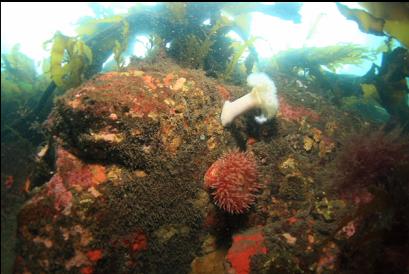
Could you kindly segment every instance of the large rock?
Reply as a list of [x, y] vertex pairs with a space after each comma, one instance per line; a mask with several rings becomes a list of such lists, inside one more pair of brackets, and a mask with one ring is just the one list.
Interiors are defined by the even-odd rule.
[[29, 271], [33, 273], [48, 272], [119, 273], [123, 272], [142, 273], [183, 273], [189, 270], [191, 261], [199, 250], [204, 230], [202, 225], [208, 200], [207, 194], [202, 190], [203, 174], [222, 149], [226, 150], [234, 141], [229, 133], [225, 131], [219, 122], [220, 110], [223, 100], [218, 92], [219, 84], [206, 78], [202, 73], [183, 70], [169, 63], [165, 71], [130, 69], [123, 72], [112, 72], [100, 75], [69, 92], [59, 99], [48, 121], [48, 125], [57, 143], [56, 171], [48, 183], [43, 185], [24, 207], [19, 217], [20, 255], [17, 261], [17, 272]]
[[[326, 101], [308, 92], [294, 92], [295, 84], [287, 83], [281, 78], [276, 79], [280, 97], [280, 111], [276, 119], [259, 126], [254, 120], [257, 109], [238, 118], [232, 127], [223, 128], [220, 122], [220, 112], [224, 100], [237, 98], [248, 92], [248, 88], [228, 86], [206, 77], [202, 72], [183, 69], [165, 60], [153, 65], [142, 64], [129, 67], [126, 71], [101, 74], [77, 88], [71, 90], [58, 100], [47, 124], [54, 138], [56, 152], [55, 171], [50, 180], [34, 190], [32, 198], [24, 205], [19, 216], [19, 242], [15, 273], [189, 273], [193, 261], [193, 273], [200, 273], [200, 263], [210, 260], [215, 261], [214, 269], [220, 272], [223, 265], [231, 265], [230, 272], [239, 266], [238, 261], [242, 257], [240, 236], [233, 237], [233, 245], [228, 253], [222, 250], [238, 230], [251, 229], [238, 235], [248, 235], [256, 225], [258, 241], [246, 243], [253, 252], [245, 252], [246, 265], [235, 273], [247, 273], [264, 265], [267, 270], [311, 269], [320, 259], [319, 250], [314, 248], [314, 239], [322, 241], [331, 229], [318, 211], [314, 217], [309, 216], [315, 207], [315, 196], [324, 186], [318, 183], [323, 169], [334, 157], [337, 146], [337, 136], [351, 127], [351, 117], [328, 105]], [[214, 206], [209, 196], [203, 189], [203, 178], [206, 171], [222, 154], [237, 147], [248, 150], [255, 156], [259, 171], [259, 181], [264, 186], [257, 196], [256, 204], [244, 215], [230, 216]], [[211, 254], [205, 247], [211, 233], [218, 239]], [[311, 253], [302, 256], [293, 247], [297, 246]], [[224, 254], [228, 254], [225, 262], [219, 262]], [[257, 259], [251, 258], [256, 254], [263, 255]]]

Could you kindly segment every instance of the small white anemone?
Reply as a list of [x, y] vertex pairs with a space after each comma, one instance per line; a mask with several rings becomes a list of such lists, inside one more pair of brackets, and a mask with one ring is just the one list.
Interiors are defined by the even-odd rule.
[[278, 109], [279, 103], [277, 96], [276, 88], [274, 83], [265, 73], [253, 73], [248, 76], [247, 81], [249, 86], [253, 87], [250, 93], [232, 102], [228, 101], [224, 103], [221, 115], [221, 122], [223, 126], [230, 124], [237, 116], [254, 108], [260, 108], [263, 113], [259, 116], [255, 117], [255, 119], [258, 123], [262, 124], [276, 115]]

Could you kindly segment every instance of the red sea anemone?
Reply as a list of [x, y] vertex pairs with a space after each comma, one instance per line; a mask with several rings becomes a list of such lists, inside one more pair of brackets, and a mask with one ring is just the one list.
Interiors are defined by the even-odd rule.
[[257, 182], [258, 173], [256, 161], [252, 155], [235, 150], [224, 155], [211, 165], [211, 166], [207, 171], [204, 178], [206, 188], [212, 190], [212, 195], [216, 204], [221, 208], [226, 211], [233, 214], [242, 213], [248, 209], [255, 202], [255, 192], [261, 187]]

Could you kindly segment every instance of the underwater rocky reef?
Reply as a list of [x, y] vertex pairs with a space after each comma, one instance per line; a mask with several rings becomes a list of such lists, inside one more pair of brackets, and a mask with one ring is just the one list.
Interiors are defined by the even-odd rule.
[[[50, 41], [50, 68], [48, 73], [36, 77], [33, 61], [14, 47], [10, 53], [2, 55], [2, 239], [12, 242], [15, 229], [17, 240], [15, 255], [4, 256], [14, 261], [13, 273], [188, 273], [192, 274], [309, 273], [407, 273], [409, 252], [409, 113], [407, 80], [409, 72], [408, 36], [402, 30], [407, 24], [406, 4], [379, 4], [386, 13], [378, 11], [376, 4], [368, 4], [368, 12], [348, 8], [338, 2], [337, 7], [346, 18], [357, 22], [362, 31], [387, 37], [379, 65], [374, 64], [364, 76], [339, 75], [335, 69], [346, 64], [359, 64], [372, 58], [374, 53], [358, 45], [336, 45], [285, 50], [268, 60], [259, 60], [253, 44], [258, 38], [248, 34], [249, 13], [256, 11], [299, 23], [300, 3], [283, 3], [273, 6], [249, 3], [231, 6], [227, 3], [169, 3], [141, 9], [138, 5], [126, 15], [84, 19], [77, 30], [78, 36], [68, 37], [58, 31]], [[150, 44], [145, 58], [132, 57], [129, 65], [124, 64], [124, 55], [134, 35], [148, 32]], [[234, 30], [243, 41], [235, 42], [225, 34]], [[9, 216], [17, 216], [17, 226], [13, 231]], [[229, 19], [221, 13], [229, 9], [235, 16]], [[103, 65], [111, 54], [114, 61], [103, 69]], [[393, 38], [401, 42], [400, 46], [393, 46]]]
[[[99, 74], [60, 97], [46, 123], [51, 136], [55, 153], [55, 171], [43, 185], [35, 189], [19, 214], [19, 240], [16, 273], [62, 272], [67, 273], [297, 273], [313, 272], [321, 273], [350, 271], [357, 268], [375, 272], [375, 267], [386, 266], [399, 268], [403, 258], [397, 254], [406, 248], [392, 239], [387, 239], [391, 245], [370, 240], [369, 230], [381, 234], [390, 229], [407, 232], [407, 204], [402, 204], [407, 195], [396, 201], [402, 208], [399, 215], [384, 197], [397, 191], [380, 188], [370, 193], [366, 183], [347, 181], [349, 196], [333, 188], [344, 169], [337, 168], [349, 164], [340, 156], [349, 143], [343, 143], [346, 137], [375, 125], [354, 115], [340, 110], [315, 93], [286, 77], [271, 75], [276, 84], [280, 103], [278, 114], [271, 122], [260, 124], [253, 119], [260, 112], [256, 109], [239, 116], [232, 125], [224, 128], [220, 122], [221, 106], [226, 99], [234, 100], [247, 93], [249, 88], [232, 86], [205, 76], [204, 72], [180, 67], [167, 58], [159, 58], [154, 62], [135, 61], [123, 71]], [[214, 162], [235, 150], [243, 151], [254, 160], [240, 161], [243, 173], [232, 167], [223, 174], [225, 180], [234, 176], [258, 182], [253, 199], [247, 200], [250, 208], [229, 212], [205, 186], [205, 175]], [[407, 176], [409, 160], [407, 154], [396, 152], [400, 165], [394, 167], [399, 176]], [[371, 220], [382, 217], [374, 215], [386, 212], [391, 219], [384, 221], [384, 227], [371, 227]], [[407, 189], [402, 177], [391, 175], [400, 192]], [[352, 151], [373, 149], [366, 146], [361, 136]], [[359, 255], [353, 253], [367, 245], [368, 251]], [[367, 207], [378, 205], [378, 212], [368, 212]], [[369, 144], [375, 144], [384, 137], [380, 134]], [[407, 149], [409, 145], [403, 141], [398, 150]], [[377, 263], [380, 256], [390, 256], [382, 263]], [[389, 146], [388, 141], [374, 150]], [[352, 174], [348, 179], [363, 179]], [[224, 157], [225, 161], [234, 161], [233, 157]]]

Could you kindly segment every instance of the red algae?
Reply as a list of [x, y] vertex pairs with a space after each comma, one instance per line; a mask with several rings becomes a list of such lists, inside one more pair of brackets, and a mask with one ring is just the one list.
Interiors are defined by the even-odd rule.
[[218, 87], [217, 85], [217, 89], [218, 93], [222, 99], [226, 101], [226, 100], [230, 100], [231, 99], [231, 95], [229, 91], [224, 87], [219, 85]]
[[72, 193], [68, 190], [67, 189], [63, 183], [63, 180], [59, 174], [55, 174], [51, 179], [48, 184], [47, 191], [47, 195], [52, 196], [54, 196], [54, 208], [58, 211], [60, 211], [70, 207], [72, 203]]
[[343, 141], [344, 145], [336, 161], [339, 172], [337, 184], [339, 189], [342, 193], [346, 189], [348, 193], [356, 189], [362, 189], [371, 186], [375, 186], [387, 189], [391, 183], [404, 185], [408, 181], [403, 179], [406, 171], [409, 165], [409, 142], [405, 136], [401, 136], [400, 130], [395, 130], [391, 132], [387, 133], [381, 130], [373, 132], [352, 134]]
[[252, 256], [258, 254], [267, 254], [267, 248], [263, 245], [264, 237], [261, 230], [257, 230], [244, 234], [240, 234], [233, 236], [233, 243], [231, 248], [230, 248], [226, 257], [231, 264], [232, 268], [235, 270], [234, 274], [246, 274], [250, 273], [250, 261]]
[[87, 266], [82, 268], [81, 268], [80, 272], [82, 273], [80, 274], [93, 274], [94, 272], [93, 268], [91, 266]]
[[12, 176], [7, 176], [6, 180], [4, 184], [5, 184], [6, 189], [10, 189], [12, 186], [14, 182], [14, 177]]
[[87, 256], [90, 261], [95, 262], [99, 260], [103, 257], [102, 250], [98, 249], [94, 250], [91, 250], [87, 252]]
[[57, 153], [58, 157], [57, 162], [57, 173], [62, 179], [65, 187], [70, 188], [76, 186], [78, 186], [85, 190], [92, 186], [94, 186], [106, 181], [107, 178], [104, 166], [97, 164], [85, 164], [73, 155], [65, 150], [61, 148], [59, 148]]
[[135, 237], [134, 241], [132, 244], [132, 251], [136, 252], [139, 251], [146, 250], [148, 245], [147, 237], [142, 233], [137, 233]]
[[304, 107], [298, 106], [293, 106], [287, 103], [285, 99], [281, 96], [279, 99], [280, 104], [279, 111], [279, 116], [281, 116], [284, 120], [292, 122], [301, 122], [301, 121], [303, 117], [307, 117], [311, 119], [313, 121], [318, 121], [320, 120], [320, 116], [314, 111], [310, 109]]
[[156, 89], [156, 85], [154, 84], [154, 80], [155, 80], [152, 76], [148, 75], [144, 75], [146, 76], [143, 76], [143, 79], [146, 85], [151, 89]]
[[54, 196], [54, 208], [58, 211], [69, 210], [72, 204], [72, 200], [73, 196], [71, 192], [72, 188], [78, 191], [82, 191], [106, 181], [107, 179], [105, 168], [104, 166], [96, 164], [86, 164], [67, 151], [61, 148], [58, 148], [57, 153], [57, 172], [48, 183], [47, 188], [47, 196]]

